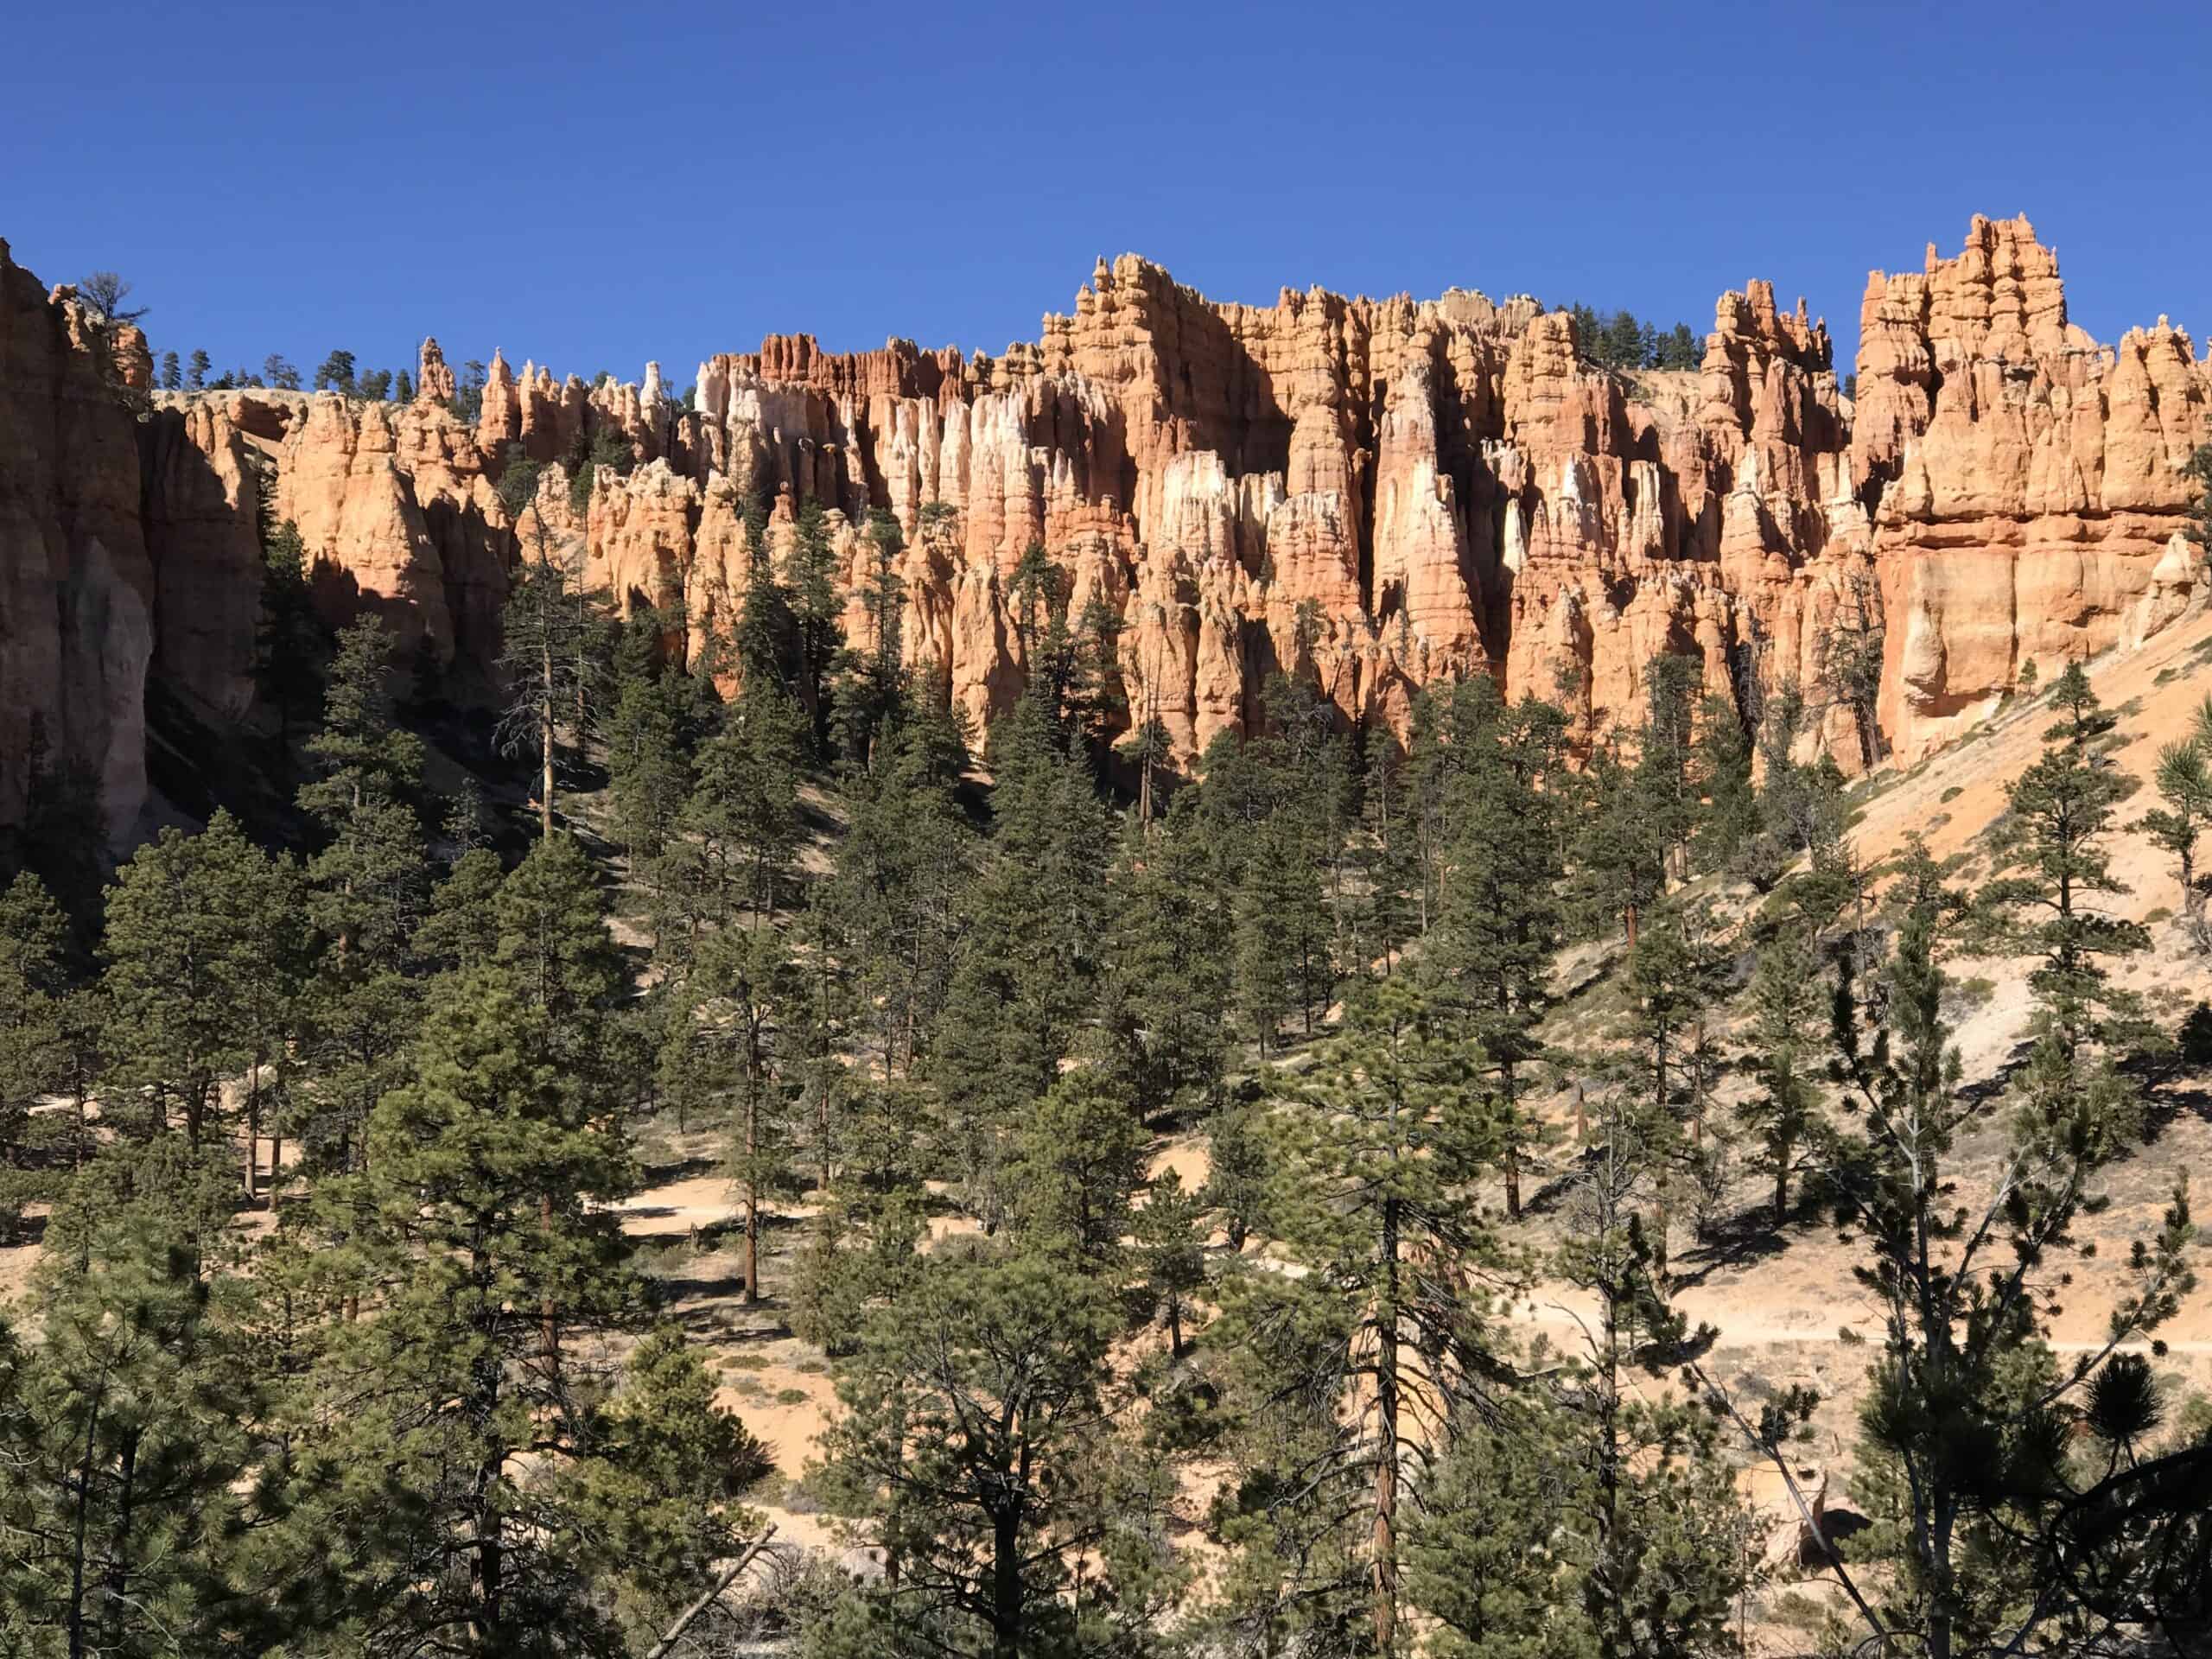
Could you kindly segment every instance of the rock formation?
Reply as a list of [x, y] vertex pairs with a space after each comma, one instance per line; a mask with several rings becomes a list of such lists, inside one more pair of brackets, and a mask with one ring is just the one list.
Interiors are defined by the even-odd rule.
[[105, 330], [67, 289], [49, 296], [31, 274], [15, 265], [0, 241], [0, 823], [20, 821], [33, 785], [33, 765], [87, 766], [98, 779], [111, 822], [128, 827], [146, 796], [143, 691], [155, 639], [155, 584], [140, 514], [140, 476], [133, 414], [118, 392], [136, 367], [121, 346], [145, 349], [136, 330]]
[[[1344, 716], [1402, 730], [1413, 690], [1442, 677], [1491, 673], [1508, 693], [1566, 696], [1586, 742], [1639, 714], [1644, 665], [1660, 651], [1695, 653], [1712, 687], [1738, 693], [1792, 677], [1821, 698], [1828, 637], [1844, 624], [1882, 631], [1879, 729], [1895, 753], [1918, 756], [1996, 704], [2027, 663], [2050, 667], [2163, 627], [2201, 592], [2201, 563], [2177, 537], [2189, 494], [2179, 468], [2207, 433], [2212, 368], [2165, 320], [2103, 348], [2068, 323], [2056, 259], [2024, 221], [1974, 220], [1963, 253], [1867, 285], [1855, 405], [1842, 395], [1826, 328], [1758, 281], [1720, 297], [1700, 370], [1615, 375], [1580, 359], [1566, 315], [1455, 289], [1431, 302], [1284, 291], [1272, 308], [1212, 303], [1134, 256], [1098, 264], [1070, 311], [996, 359], [912, 345], [838, 356], [796, 334], [705, 361], [681, 407], [651, 365], [641, 384], [594, 385], [494, 353], [473, 429], [448, 412], [454, 380], [435, 340], [423, 343], [419, 396], [407, 407], [263, 391], [155, 397], [130, 442], [146, 346], [6, 266], [9, 379], [0, 389], [0, 495], [10, 697], [0, 715], [0, 817], [19, 810], [31, 717], [106, 769], [113, 810], [136, 810], [135, 681], [150, 669], [226, 718], [249, 707], [261, 496], [301, 529], [328, 620], [376, 608], [463, 690], [489, 683], [514, 537], [493, 483], [516, 454], [548, 466], [531, 521], [569, 544], [620, 605], [683, 606], [696, 639], [732, 615], [754, 556], [746, 505], [772, 506], [766, 556], [784, 556], [800, 502], [817, 500], [856, 589], [869, 514], [889, 513], [904, 531], [905, 649], [980, 725], [1007, 707], [1027, 675], [1009, 579], [1032, 543], [1058, 568], [1072, 615], [1109, 615], [1128, 719], [1160, 721], [1186, 761], [1221, 731], [1254, 727], [1271, 673], [1308, 674]], [[587, 512], [571, 510], [565, 467], [611, 437], [632, 467], [599, 470]], [[1828, 706], [1831, 741], [1852, 723]]]
[[1976, 218], [1963, 253], [1946, 261], [1929, 247], [1923, 273], [1871, 276], [1863, 307], [1859, 414], [1851, 448], [1854, 481], [1872, 511], [1872, 546], [1888, 613], [1882, 720], [1901, 752], [1916, 753], [1987, 711], [2029, 663], [2044, 673], [2070, 658], [2108, 649], [2183, 598], [2198, 566], [2175, 541], [2188, 494], [2179, 469], [2209, 434], [2212, 374], [2165, 317], [2104, 347], [2069, 323], [2055, 256], [2037, 243], [2026, 219], [1993, 222]]

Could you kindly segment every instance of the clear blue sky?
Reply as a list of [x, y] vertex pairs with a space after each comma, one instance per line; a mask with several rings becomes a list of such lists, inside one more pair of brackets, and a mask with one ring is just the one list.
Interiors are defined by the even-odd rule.
[[2027, 213], [2062, 255], [2074, 317], [2101, 339], [2166, 311], [2200, 336], [2212, 328], [2212, 6], [1979, 0], [1934, 4], [1389, 4], [849, 3], [215, 5], [127, 2], [86, 11], [51, 3], [13, 7], [0, 72], [0, 236], [48, 283], [108, 266], [134, 279], [156, 350], [206, 346], [221, 367], [281, 351], [308, 368], [334, 345], [397, 367], [433, 332], [455, 361], [491, 353], [632, 377], [654, 356], [679, 386], [706, 352], [753, 348], [765, 331], [812, 331], [834, 349], [874, 346], [891, 334], [997, 351], [1068, 304], [1097, 255], [1138, 250], [1214, 297], [1270, 302], [1281, 285], [1429, 296], [1451, 284], [1592, 302], [1708, 327], [1716, 294], [1760, 275], [1829, 317], [1847, 367], [1867, 269], [1917, 268], [1929, 239], [1954, 252], [1971, 213]]

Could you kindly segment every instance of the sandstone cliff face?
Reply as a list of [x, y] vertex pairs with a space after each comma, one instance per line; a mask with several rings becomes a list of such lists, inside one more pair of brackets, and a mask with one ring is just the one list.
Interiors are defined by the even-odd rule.
[[42, 747], [51, 764], [82, 764], [98, 776], [111, 826], [126, 833], [146, 796], [142, 690], [154, 642], [154, 578], [141, 525], [139, 468], [132, 416], [112, 388], [137, 372], [145, 346], [135, 329], [122, 331], [116, 353], [67, 289], [49, 298], [32, 275], [14, 265], [0, 241], [0, 823], [22, 817], [34, 752]]
[[1099, 265], [1070, 315], [1047, 317], [1040, 343], [973, 363], [896, 343], [879, 353], [830, 358], [802, 336], [702, 365], [696, 412], [679, 421], [669, 448], [708, 490], [819, 499], [835, 508], [846, 537], [872, 506], [892, 511], [907, 532], [908, 653], [948, 675], [956, 699], [980, 721], [1005, 707], [1024, 677], [1005, 585], [1025, 546], [1041, 542], [1080, 604], [1095, 593], [1120, 615], [1119, 668], [1132, 719], [1160, 718], [1185, 758], [1224, 729], [1251, 726], [1268, 674], [1309, 671], [1346, 716], [1402, 727], [1411, 688], [1439, 678], [1493, 672], [1513, 695], [1569, 689], [1592, 734], [1637, 709], [1643, 666], [1658, 650], [1699, 650], [1716, 685], [1730, 684], [1776, 650], [1775, 668], [1797, 671], [1839, 584], [1833, 569], [1810, 569], [1829, 549], [1832, 499], [1852, 530], [1865, 521], [1850, 497], [1847, 425], [1821, 329], [1777, 312], [1764, 284], [1723, 299], [1702, 378], [1655, 377], [1648, 401], [1577, 360], [1565, 316], [1458, 291], [1430, 302], [1285, 292], [1274, 308], [1213, 305], [1137, 258]]
[[[656, 426], [639, 404], [601, 397], [637, 442], [703, 491], [817, 498], [837, 510], [847, 537], [870, 507], [892, 511], [908, 533], [909, 654], [948, 673], [957, 699], [979, 719], [1003, 708], [1024, 674], [1004, 586], [1023, 546], [1041, 541], [1079, 596], [1097, 593], [1121, 614], [1120, 668], [1133, 719], [1161, 718], [1183, 754], [1257, 717], [1260, 687], [1278, 667], [1311, 672], [1347, 716], [1401, 724], [1409, 688], [1440, 677], [1493, 672], [1510, 694], [1567, 695], [1590, 739], [1639, 713], [1644, 664], [1661, 650], [1697, 653], [1716, 690], [1794, 679], [1818, 694], [1829, 634], [1840, 625], [1882, 627], [1887, 655], [1878, 714], [1888, 748], [1914, 758], [1991, 709], [2028, 660], [2050, 665], [2161, 626], [2196, 595], [2196, 568], [2175, 537], [2188, 497], [2178, 468], [2205, 430], [2212, 370], [2164, 321], [2105, 349], [2067, 323], [2056, 260], [2024, 222], [1974, 221], [1962, 255], [1869, 284], [1856, 410], [1841, 397], [1826, 330], [1757, 281], [1720, 299], [1700, 372], [1618, 378], [1580, 363], [1565, 316], [1457, 292], [1426, 303], [1286, 292], [1273, 308], [1212, 304], [1134, 257], [1098, 267], [1071, 311], [995, 361], [893, 345], [842, 358], [789, 336], [701, 365], [696, 411]], [[709, 582], [741, 581], [724, 527]], [[1849, 723], [1827, 709], [1831, 740]]]
[[[471, 429], [426, 397], [407, 405], [350, 401], [336, 394], [252, 389], [157, 397], [147, 423], [147, 528], [164, 595], [160, 665], [213, 710], [235, 718], [250, 706], [252, 639], [261, 601], [260, 505], [264, 486], [271, 522], [293, 521], [303, 538], [310, 592], [325, 621], [334, 629], [370, 611], [384, 616], [406, 652], [464, 671], [478, 683], [496, 658], [513, 537]], [[423, 369], [433, 385], [451, 382], [433, 341], [425, 345]]]
[[[1758, 282], [1720, 297], [1700, 371], [1614, 377], [1579, 360], [1566, 315], [1458, 290], [1426, 302], [1284, 291], [1272, 308], [1212, 303], [1134, 256], [1098, 265], [1071, 309], [996, 359], [893, 342], [879, 352], [831, 355], [801, 334], [702, 363], [689, 408], [671, 398], [654, 365], [640, 384], [594, 386], [495, 354], [473, 429], [448, 412], [454, 381], [435, 340], [423, 342], [418, 399], [406, 407], [263, 391], [155, 397], [133, 447], [130, 416], [103, 385], [137, 385], [149, 365], [135, 329], [100, 344], [73, 302], [6, 266], [9, 377], [0, 401], [10, 699], [0, 713], [0, 817], [17, 811], [32, 715], [108, 771], [111, 805], [127, 816], [140, 792], [135, 689], [148, 666], [221, 715], [251, 706], [260, 490], [301, 529], [327, 620], [376, 609], [463, 691], [490, 683], [515, 537], [493, 485], [512, 453], [549, 464], [529, 524], [560, 538], [621, 606], [685, 607], [695, 637], [733, 617], [753, 558], [785, 556], [798, 502], [819, 500], [853, 589], [848, 622], [857, 636], [866, 518], [887, 511], [904, 530], [905, 651], [982, 728], [1016, 697], [1027, 671], [1009, 582], [1027, 546], [1042, 544], [1077, 614], [1096, 604], [1116, 619], [1116, 670], [1130, 723], [1157, 718], [1186, 760], [1222, 731], [1255, 727], [1272, 672], [1307, 673], [1345, 716], [1402, 730], [1414, 687], [1477, 672], [1571, 704], [1586, 742], [1639, 715], [1647, 662], [1660, 651], [1694, 652], [1714, 690], [1822, 682], [1824, 641], [1843, 615], [1885, 630], [1879, 720], [1890, 748], [1914, 758], [1994, 706], [2021, 671], [2146, 636], [2201, 597], [2200, 565], [2177, 537], [2188, 494], [2178, 468], [2208, 430], [2212, 367], [2166, 322], [2100, 347], [2067, 321], [2056, 260], [2025, 222], [1974, 221], [1962, 254], [1868, 283], [1855, 407], [1842, 397], [1826, 329]], [[612, 434], [635, 466], [600, 470], [587, 513], [571, 511], [563, 464]], [[766, 550], [752, 545], [744, 506], [773, 505]]]
[[1903, 752], [1919, 753], [1985, 713], [2031, 662], [2042, 672], [2168, 621], [2195, 582], [2194, 563], [2175, 539], [2189, 495], [2179, 468], [2207, 437], [2212, 373], [2167, 320], [2102, 347], [2068, 321], [2055, 256], [2037, 243], [2028, 222], [1975, 219], [1961, 255], [1941, 260], [1931, 245], [1923, 273], [1871, 276], [1863, 308], [1859, 416], [1853, 443], [1853, 472], [1872, 510], [1872, 543], [1889, 619], [1882, 721]]

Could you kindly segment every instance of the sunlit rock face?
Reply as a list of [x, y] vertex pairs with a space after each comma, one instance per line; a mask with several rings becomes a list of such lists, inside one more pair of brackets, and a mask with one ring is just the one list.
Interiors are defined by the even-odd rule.
[[[898, 523], [907, 659], [983, 729], [1018, 696], [1028, 670], [1011, 578], [1030, 545], [1042, 546], [1073, 616], [1106, 626], [1122, 720], [1159, 721], [1185, 761], [1223, 731], [1255, 728], [1270, 675], [1306, 674], [1344, 717], [1402, 734], [1415, 687], [1475, 674], [1568, 703], [1586, 743], [1640, 715], [1646, 664], [1658, 652], [1694, 652], [1717, 691], [1792, 679], [1817, 689], [1837, 619], [1884, 632], [1878, 721], [1889, 748], [1915, 757], [1990, 709], [2022, 673], [2154, 632], [2199, 598], [2199, 566], [2179, 537], [2190, 495], [2182, 465], [2206, 434], [2212, 369], [2165, 321], [2101, 347], [2067, 321], [2056, 260], [2024, 221], [1975, 220], [1960, 254], [1868, 283], [1854, 404], [1843, 396], [1826, 328], [1756, 280], [1720, 297], [1698, 371], [1608, 374], [1579, 358], [1567, 315], [1456, 289], [1429, 302], [1285, 290], [1269, 308], [1211, 302], [1133, 255], [1097, 265], [1070, 309], [996, 359], [892, 341], [879, 352], [831, 355], [800, 334], [701, 363], [689, 397], [670, 393], [657, 364], [638, 383], [584, 382], [493, 353], [473, 426], [452, 413], [455, 379], [435, 340], [423, 343], [416, 399], [406, 406], [261, 390], [151, 397], [143, 337], [93, 327], [73, 297], [4, 265], [7, 380], [0, 387], [6, 704], [0, 710], [0, 816], [19, 812], [33, 733], [99, 767], [113, 811], [128, 817], [144, 791], [138, 709], [148, 671], [223, 717], [251, 710], [262, 509], [298, 525], [326, 620], [383, 614], [410, 653], [480, 692], [495, 684], [499, 612], [522, 538], [548, 537], [620, 607], [658, 606], [680, 646], [734, 619], [754, 557], [787, 558], [803, 503], [820, 504], [857, 639], [872, 513]], [[515, 463], [546, 467], [518, 527], [495, 486]], [[626, 452], [575, 507], [568, 468]]]

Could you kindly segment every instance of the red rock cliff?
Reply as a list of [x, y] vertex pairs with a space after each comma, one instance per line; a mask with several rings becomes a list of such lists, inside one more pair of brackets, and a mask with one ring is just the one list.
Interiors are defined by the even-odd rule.
[[[2198, 566], [2177, 536], [2189, 496], [2179, 467], [2207, 433], [2212, 369], [2166, 321], [2101, 347], [2068, 322], [2056, 258], [2025, 223], [1974, 220], [1962, 253], [1867, 285], [1855, 408], [1841, 395], [1826, 329], [1758, 282], [1720, 297], [1700, 371], [1611, 376], [1578, 359], [1566, 315], [1459, 290], [1424, 302], [1284, 291], [1271, 308], [1212, 303], [1135, 256], [1098, 265], [1071, 310], [995, 359], [893, 342], [880, 351], [836, 356], [800, 334], [705, 362], [683, 408], [651, 365], [642, 384], [594, 386], [495, 354], [474, 428], [448, 412], [453, 379], [434, 340], [423, 343], [420, 397], [406, 408], [264, 391], [156, 397], [136, 447], [118, 386], [143, 378], [143, 339], [98, 343], [74, 303], [4, 264], [7, 379], [0, 389], [0, 519], [10, 646], [0, 726], [0, 817], [19, 810], [31, 719], [105, 770], [112, 806], [127, 817], [143, 790], [136, 698], [148, 666], [223, 715], [246, 708], [259, 577], [253, 513], [266, 474], [274, 512], [299, 524], [330, 620], [375, 607], [467, 687], [489, 681], [514, 537], [491, 483], [515, 450], [550, 466], [537, 515], [623, 603], [685, 601], [696, 627], [731, 613], [752, 556], [744, 500], [774, 501], [770, 554], [781, 555], [798, 499], [822, 501], [856, 588], [866, 514], [887, 510], [906, 531], [906, 652], [982, 723], [1009, 705], [1027, 672], [1007, 589], [1026, 546], [1042, 543], [1078, 610], [1096, 599], [1118, 618], [1117, 665], [1132, 719], [1159, 718], [1186, 758], [1223, 730], [1252, 725], [1270, 672], [1309, 671], [1347, 717], [1402, 725], [1411, 688], [1442, 677], [1491, 672], [1510, 694], [1566, 695], [1590, 736], [1637, 714], [1644, 665], [1659, 651], [1695, 652], [1715, 688], [1821, 681], [1824, 639], [1845, 607], [1885, 628], [1879, 721], [1894, 751], [1919, 755], [1995, 705], [2029, 662], [2048, 669], [2162, 626], [2197, 594]], [[639, 463], [628, 478], [602, 471], [588, 514], [571, 514], [560, 464], [611, 432]]]
[[65, 288], [49, 296], [0, 242], [0, 823], [22, 817], [36, 751], [54, 765], [83, 764], [99, 778], [111, 824], [126, 834], [145, 797], [143, 686], [154, 645], [155, 586], [140, 518], [140, 474], [133, 416], [118, 392], [143, 366], [143, 339], [127, 328], [111, 341]]

